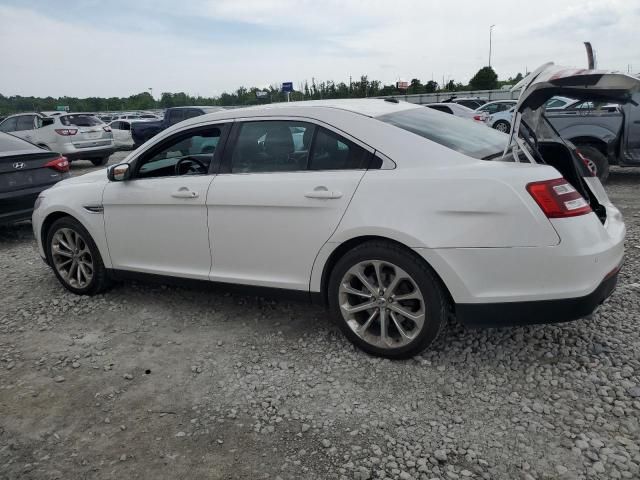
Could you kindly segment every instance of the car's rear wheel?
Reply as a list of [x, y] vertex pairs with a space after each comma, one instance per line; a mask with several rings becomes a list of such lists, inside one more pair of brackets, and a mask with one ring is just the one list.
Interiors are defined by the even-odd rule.
[[63, 286], [74, 293], [82, 295], [92, 295], [100, 292], [109, 286], [109, 280], [98, 249], [88, 231], [76, 220], [70, 217], [64, 217], [55, 221], [47, 233], [46, 241], [48, 258], [56, 276]]
[[107, 157], [97, 158], [91, 159], [91, 162], [96, 166], [100, 166], [104, 165], [108, 162], [109, 156], [105, 156]]
[[511, 128], [510, 123], [504, 120], [498, 120], [498, 121], [494, 123], [493, 128], [501, 132], [505, 133], [509, 133]]
[[599, 178], [602, 183], [606, 183], [609, 175], [609, 163], [607, 157], [599, 150], [593, 146], [585, 145], [578, 145], [578, 148], [587, 161], [587, 167]]
[[328, 296], [330, 309], [341, 329], [350, 341], [368, 353], [391, 358], [407, 358], [419, 353], [435, 340], [448, 316], [448, 301], [440, 282], [433, 272], [419, 257], [394, 243], [382, 241], [373, 241], [359, 245], [342, 257], [336, 264], [329, 279]]

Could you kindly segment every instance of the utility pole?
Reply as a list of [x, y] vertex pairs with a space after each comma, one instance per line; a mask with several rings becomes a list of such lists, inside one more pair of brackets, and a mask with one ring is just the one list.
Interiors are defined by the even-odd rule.
[[489, 57], [488, 66], [491, 67], [491, 63], [492, 45], [492, 31], [495, 26], [496, 25], [491, 25], [489, 29]]

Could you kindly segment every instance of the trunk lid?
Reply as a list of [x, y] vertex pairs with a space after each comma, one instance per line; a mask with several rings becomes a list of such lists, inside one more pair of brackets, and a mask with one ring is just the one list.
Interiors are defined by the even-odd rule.
[[591, 207], [604, 224], [611, 204], [601, 183], [584, 164], [574, 145], [563, 139], [544, 115], [546, 102], [554, 96], [563, 96], [581, 100], [613, 102], [623, 104], [633, 101], [632, 96], [640, 90], [640, 79], [621, 73], [596, 70], [572, 69], [548, 63], [541, 66], [512, 88], [521, 92], [514, 110], [511, 133], [503, 155], [505, 157], [511, 147], [514, 158], [520, 158], [519, 151], [532, 163], [544, 163], [555, 167], [589, 202]]
[[0, 154], [0, 194], [38, 187], [51, 185], [63, 178], [62, 173], [44, 165], [61, 156], [54, 152], [40, 150], [27, 153], [9, 152], [9, 154]]
[[63, 125], [71, 129], [77, 129], [76, 134], [69, 136], [73, 145], [77, 148], [90, 148], [107, 146], [112, 143], [112, 133], [107, 131], [103, 128], [108, 126], [97, 118], [89, 115], [82, 115], [76, 114], [61, 116], [60, 120]]
[[[544, 113], [546, 102], [555, 96], [560, 96], [583, 100], [602, 101], [623, 104], [633, 101], [633, 95], [640, 91], [640, 79], [623, 73], [601, 70], [576, 69], [555, 65], [551, 61], [539, 67], [513, 87], [511, 91], [521, 90], [514, 112], [509, 146], [520, 133], [522, 116], [527, 110], [532, 117], [539, 117]], [[535, 122], [541, 125], [545, 122]]]

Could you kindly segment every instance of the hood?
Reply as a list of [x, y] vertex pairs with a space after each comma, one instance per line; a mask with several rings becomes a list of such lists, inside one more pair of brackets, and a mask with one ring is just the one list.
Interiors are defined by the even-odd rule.
[[569, 68], [546, 63], [531, 73], [512, 88], [511, 91], [522, 90], [516, 105], [516, 111], [521, 112], [528, 108], [532, 110], [538, 109], [554, 96], [560, 95], [580, 100], [592, 100], [609, 101], [617, 103], [625, 103], [631, 101], [633, 93], [640, 91], [640, 79], [623, 73], [601, 70], [593, 70]]

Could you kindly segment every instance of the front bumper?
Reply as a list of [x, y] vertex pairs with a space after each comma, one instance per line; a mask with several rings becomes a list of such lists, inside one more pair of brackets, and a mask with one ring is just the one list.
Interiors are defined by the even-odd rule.
[[455, 304], [455, 311], [456, 318], [467, 327], [497, 327], [564, 322], [586, 317], [592, 314], [613, 292], [617, 283], [620, 268], [618, 267], [605, 278], [594, 291], [584, 297], [549, 300], [499, 303], [479, 303]]

